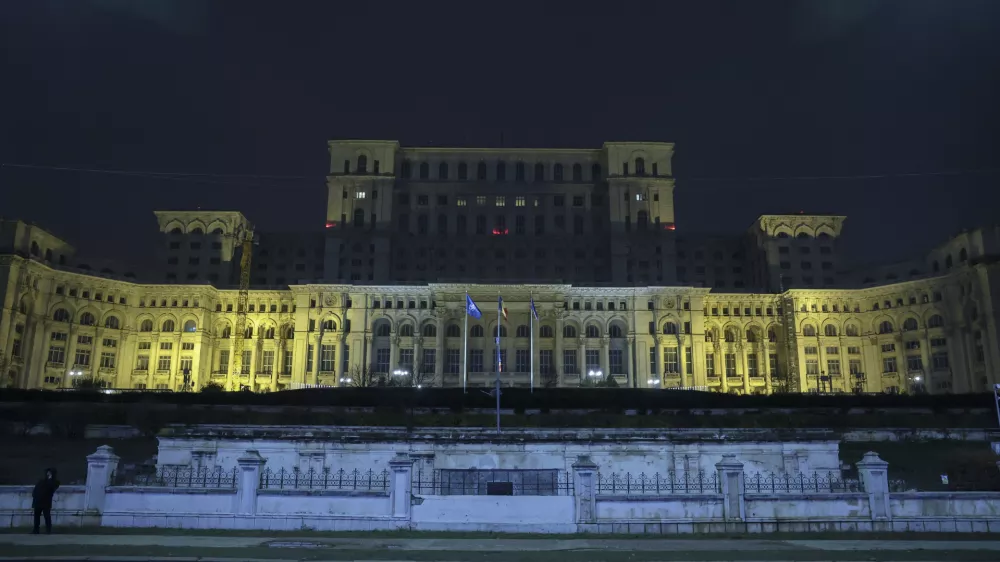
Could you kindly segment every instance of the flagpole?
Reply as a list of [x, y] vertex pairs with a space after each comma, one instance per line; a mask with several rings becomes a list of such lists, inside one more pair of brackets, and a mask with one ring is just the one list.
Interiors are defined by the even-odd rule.
[[534, 311], [533, 296], [531, 292], [529, 292], [529, 341], [529, 389], [530, 387], [529, 393], [533, 393], [534, 352], [533, 351], [534, 337], [533, 321], [534, 317]]
[[502, 367], [500, 356], [500, 332], [502, 308], [502, 299], [498, 290], [498, 320], [496, 330], [496, 367], [497, 365], [495, 382], [496, 404], [496, 428], [497, 434], [500, 434], [500, 374]]
[[465, 309], [464, 320], [463, 345], [463, 371], [462, 375], [463, 389], [463, 393], [467, 393], [467, 373], [468, 345], [467, 338], [468, 340], [468, 319], [469, 315], [468, 306], [468, 302], [469, 296], [467, 290], [466, 295], [467, 298], [464, 304]]

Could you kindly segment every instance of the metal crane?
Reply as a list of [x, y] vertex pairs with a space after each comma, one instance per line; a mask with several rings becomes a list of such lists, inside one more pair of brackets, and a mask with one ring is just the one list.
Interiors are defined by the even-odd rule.
[[252, 255], [252, 248], [255, 242], [253, 226], [240, 224], [233, 235], [234, 245], [238, 245], [241, 249], [239, 276], [239, 288], [235, 328], [233, 332], [233, 372], [229, 376], [230, 381], [227, 386], [229, 390], [238, 390], [237, 385], [238, 377], [242, 376], [243, 358], [248, 305]]

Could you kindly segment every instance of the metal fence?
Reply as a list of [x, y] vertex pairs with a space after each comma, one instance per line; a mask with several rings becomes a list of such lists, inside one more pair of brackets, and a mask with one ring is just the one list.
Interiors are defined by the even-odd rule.
[[810, 475], [802, 473], [795, 474], [781, 473], [764, 473], [744, 474], [745, 490], [747, 494], [815, 493], [829, 493], [860, 492], [864, 491], [862, 482], [857, 479], [844, 478], [838, 474], [833, 472], [821, 473], [815, 472]]
[[572, 477], [566, 472], [557, 470], [481, 470], [477, 469], [459, 470], [438, 469], [430, 471], [416, 471], [413, 475], [412, 485], [414, 493], [432, 495], [495, 495], [540, 496], [571, 495], [574, 493]]
[[607, 474], [597, 473], [597, 494], [610, 495], [666, 495], [716, 493], [721, 492], [717, 473], [713, 472], [707, 474], [702, 471], [696, 473], [668, 471], [664, 473], [655, 473], [651, 474], [641, 473], [634, 475], [628, 472]]
[[390, 472], [386, 469], [379, 471], [373, 469], [363, 470], [358, 469], [348, 470], [343, 469], [333, 470], [326, 468], [319, 470], [311, 470], [302, 471], [297, 468], [273, 470], [267, 468], [261, 472], [259, 489], [268, 490], [279, 490], [283, 489], [298, 490], [332, 490], [355, 491], [372, 491], [387, 492], [390, 484]]
[[237, 468], [226, 470], [219, 467], [209, 468], [171, 467], [159, 467], [152, 473], [119, 471], [112, 475], [112, 484], [118, 486], [135, 486], [189, 488], [225, 489], [235, 489], [237, 485]]

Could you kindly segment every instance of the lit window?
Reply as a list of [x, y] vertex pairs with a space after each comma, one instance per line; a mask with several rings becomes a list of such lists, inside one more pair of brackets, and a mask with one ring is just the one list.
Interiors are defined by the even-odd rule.
[[635, 196], [636, 201], [645, 201], [646, 199], [646, 195], [642, 193], [637, 193]]
[[504, 207], [505, 205], [505, 196], [497, 196], [495, 200], [495, 205], [498, 207]]
[[515, 200], [515, 206], [518, 207], [524, 207], [525, 205], [525, 197], [521, 196], [517, 196]]
[[485, 205], [486, 203], [486, 196], [481, 195], [476, 197], [476, 204], [480, 206]]
[[456, 202], [457, 206], [462, 207], [467, 206], [467, 203], [466, 198], [462, 197], [458, 197], [457, 199], [456, 197]]
[[366, 197], [366, 192], [364, 191], [356, 191], [355, 196], [356, 199], [365, 199]]

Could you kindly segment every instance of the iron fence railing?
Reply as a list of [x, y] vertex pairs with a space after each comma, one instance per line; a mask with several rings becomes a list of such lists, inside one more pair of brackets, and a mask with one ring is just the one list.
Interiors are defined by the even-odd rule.
[[610, 495], [665, 495], [718, 493], [720, 489], [717, 473], [693, 472], [681, 472], [670, 471], [663, 473], [658, 472], [651, 474], [641, 473], [634, 475], [629, 472], [622, 472], [607, 474], [597, 473], [597, 494]]
[[150, 473], [120, 471], [113, 474], [111, 479], [112, 485], [121, 486], [135, 486], [158, 487], [224, 489], [235, 489], [237, 485], [237, 469], [222, 469], [221, 467], [207, 468], [179, 467], [161, 467]]
[[436, 469], [429, 471], [417, 471], [413, 473], [412, 487], [415, 494], [440, 495], [496, 495], [541, 496], [570, 495], [574, 493], [572, 477], [566, 471], [541, 469], [513, 470], [483, 470], [477, 469], [461, 470]]
[[834, 472], [821, 473], [815, 472], [811, 474], [768, 473], [744, 474], [745, 490], [747, 494], [811, 493], [831, 493], [864, 492], [862, 481], [855, 479], [845, 478]]
[[289, 469], [282, 468], [277, 470], [266, 468], [261, 472], [259, 488], [265, 490], [330, 490], [353, 491], [370, 491], [387, 492], [390, 484], [390, 472], [386, 469], [379, 471], [373, 469], [363, 470], [357, 469], [347, 470], [342, 468], [335, 470], [328, 468], [320, 470], [309, 469], [304, 471], [297, 468]]

